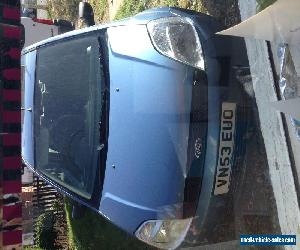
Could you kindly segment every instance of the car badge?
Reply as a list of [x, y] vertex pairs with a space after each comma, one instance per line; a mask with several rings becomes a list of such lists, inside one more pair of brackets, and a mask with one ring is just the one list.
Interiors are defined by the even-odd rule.
[[197, 159], [201, 156], [202, 152], [202, 140], [201, 138], [197, 138], [195, 142], [195, 156]]

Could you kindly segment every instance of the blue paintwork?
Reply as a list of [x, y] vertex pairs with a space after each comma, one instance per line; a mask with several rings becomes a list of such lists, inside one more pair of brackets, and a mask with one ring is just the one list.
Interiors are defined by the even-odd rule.
[[[182, 203], [183, 199], [184, 182], [186, 174], [185, 168], [192, 86], [193, 68], [168, 58], [160, 54], [153, 48], [145, 25], [151, 20], [163, 17], [180, 15], [190, 17], [200, 36], [205, 57], [206, 69], [209, 85], [208, 92], [209, 98], [208, 109], [209, 113], [204, 175], [197, 213], [199, 217], [200, 225], [205, 220], [211, 199], [215, 175], [220, 123], [219, 119], [221, 101], [227, 100], [221, 95], [220, 81], [220, 65], [216, 56], [221, 52], [232, 53], [225, 46], [221, 49], [217, 46], [219, 41], [211, 38], [220, 27], [211, 17], [165, 7], [146, 11], [131, 18], [109, 24], [91, 27], [66, 33], [43, 41], [24, 49], [26, 63], [29, 73], [25, 76], [26, 102], [31, 106], [32, 96], [33, 78], [29, 79], [29, 74], [34, 75], [35, 61], [35, 49], [63, 39], [69, 39], [80, 34], [97, 31], [103, 29], [108, 29], [109, 54], [110, 92], [109, 135], [106, 168], [101, 200], [98, 208], [93, 207], [89, 202], [61, 188], [57, 184], [43, 176], [42, 177], [60, 190], [74, 199], [94, 209], [131, 234], [145, 221], [151, 219], [176, 217], [176, 205]], [[25, 112], [22, 137], [22, 150], [23, 158], [29, 166], [33, 167], [32, 139], [31, 114]], [[122, 38], [122, 34], [129, 34]], [[171, 215], [166, 212], [168, 209]]]
[[[149, 38], [146, 27], [142, 26], [129, 26], [116, 28], [112, 31], [108, 30], [110, 70], [110, 105], [109, 134], [107, 162], [102, 199], [100, 205], [100, 210], [120, 226], [132, 233], [142, 221], [158, 218], [156, 211], [162, 210], [164, 206], [182, 203], [183, 198], [185, 167], [186, 162], [184, 159], [187, 151], [188, 127], [189, 123], [193, 69], [161, 55], [154, 49]], [[110, 33], [119, 34], [123, 32], [137, 34], [133, 37], [129, 35], [120, 42], [119, 37]], [[119, 205], [121, 209], [111, 209]], [[113, 91], [119, 87], [119, 92]], [[110, 167], [115, 164], [115, 168]]]
[[22, 131], [22, 156], [26, 161], [26, 162], [32, 166], [34, 165], [33, 139], [33, 113], [25, 110], [31, 108], [33, 112], [34, 106], [33, 102], [35, 75], [36, 55], [36, 51], [31, 51], [33, 52], [27, 53], [24, 57], [22, 62], [25, 66], [24, 73], [25, 80], [23, 82], [25, 83], [24, 90], [25, 88], [24, 97], [24, 105], [25, 111], [23, 112]]

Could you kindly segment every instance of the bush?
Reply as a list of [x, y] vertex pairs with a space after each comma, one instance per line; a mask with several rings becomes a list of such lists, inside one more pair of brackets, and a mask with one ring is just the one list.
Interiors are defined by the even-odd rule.
[[82, 0], [48, 0], [47, 3], [47, 10], [50, 18], [53, 19], [62, 19], [70, 21], [75, 23], [77, 21], [78, 17], [78, 12], [79, 2]]
[[139, 0], [124, 0], [123, 4], [121, 5], [116, 14], [115, 19], [117, 20], [125, 18], [136, 14], [144, 10], [145, 10], [145, 5], [143, 1]]
[[52, 210], [44, 213], [39, 216], [36, 225], [36, 244], [41, 248], [47, 250], [52, 250], [57, 249], [55, 245], [55, 241], [57, 237], [57, 233], [54, 227], [56, 219], [55, 215]]
[[186, 8], [205, 13], [207, 12], [206, 8], [203, 7], [202, 1], [190, 0], [124, 0], [122, 4], [118, 10], [117, 11], [115, 18], [117, 20], [129, 17], [134, 15], [146, 9], [157, 7], [165, 6], [174, 7]]
[[109, 13], [108, 8], [109, 10], [108, 1], [106, 0], [89, 0], [89, 2], [93, 8], [95, 18], [95, 22], [97, 23], [101, 23], [106, 22], [109, 20]]
[[[48, 0], [47, 3], [47, 8], [48, 14], [51, 19], [62, 19], [70, 21], [74, 23], [78, 23], [78, 12], [79, 2], [83, 0]], [[93, 8], [96, 23], [100, 23], [108, 21], [109, 17], [108, 8], [108, 4], [107, 0], [89, 0], [89, 2]]]

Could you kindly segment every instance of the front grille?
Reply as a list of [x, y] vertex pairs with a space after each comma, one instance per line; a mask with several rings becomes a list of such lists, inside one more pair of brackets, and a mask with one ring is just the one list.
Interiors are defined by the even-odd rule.
[[184, 218], [188, 217], [193, 216], [196, 210], [197, 202], [200, 194], [205, 156], [206, 140], [207, 128], [208, 106], [208, 95], [207, 78], [205, 72], [199, 70], [195, 70], [194, 79], [192, 90], [192, 98], [190, 120], [189, 134], [189, 138], [187, 156], [187, 176], [185, 182], [183, 214]]
[[231, 65], [231, 58], [229, 57], [225, 57], [226, 56], [222, 57], [217, 57], [217, 59], [219, 63], [221, 72], [220, 73], [220, 78], [219, 82], [220, 86], [228, 86], [229, 84], [229, 78], [231, 70], [230, 71]]

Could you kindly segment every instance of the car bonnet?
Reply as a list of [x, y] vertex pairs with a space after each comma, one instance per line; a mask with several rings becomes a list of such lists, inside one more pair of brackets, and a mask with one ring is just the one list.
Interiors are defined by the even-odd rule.
[[132, 234], [143, 221], [150, 219], [177, 217], [182, 204], [186, 166], [193, 71], [191, 67], [179, 63], [161, 55], [153, 47], [145, 25], [131, 25], [108, 28], [110, 88], [109, 132], [106, 168], [101, 202], [99, 210], [113, 222]]

